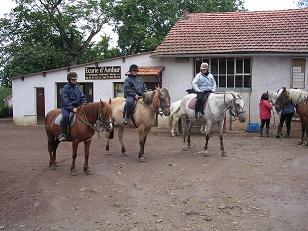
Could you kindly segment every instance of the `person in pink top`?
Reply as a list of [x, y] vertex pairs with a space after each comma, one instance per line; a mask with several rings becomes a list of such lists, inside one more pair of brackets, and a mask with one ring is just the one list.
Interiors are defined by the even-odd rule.
[[269, 137], [269, 128], [271, 115], [272, 105], [268, 100], [269, 100], [268, 94], [267, 93], [263, 93], [261, 97], [260, 104], [259, 102], [260, 117], [261, 121], [260, 132], [260, 136], [263, 137], [263, 130], [265, 123], [266, 125], [266, 136]]

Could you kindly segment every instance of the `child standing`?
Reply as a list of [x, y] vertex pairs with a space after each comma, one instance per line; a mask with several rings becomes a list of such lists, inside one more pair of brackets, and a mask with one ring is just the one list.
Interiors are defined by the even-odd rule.
[[263, 137], [263, 132], [264, 124], [266, 124], [266, 136], [269, 137], [269, 128], [271, 115], [272, 105], [268, 100], [269, 100], [268, 94], [267, 93], [263, 93], [261, 97], [260, 104], [259, 102], [260, 117], [261, 121], [260, 132], [260, 136]]

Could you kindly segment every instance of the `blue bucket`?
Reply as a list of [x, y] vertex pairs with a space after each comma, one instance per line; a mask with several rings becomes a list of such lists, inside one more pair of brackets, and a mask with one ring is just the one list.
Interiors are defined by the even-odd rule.
[[261, 129], [259, 129], [259, 124], [257, 123], [248, 123], [247, 128], [246, 126], [246, 131], [249, 132], [257, 132]]

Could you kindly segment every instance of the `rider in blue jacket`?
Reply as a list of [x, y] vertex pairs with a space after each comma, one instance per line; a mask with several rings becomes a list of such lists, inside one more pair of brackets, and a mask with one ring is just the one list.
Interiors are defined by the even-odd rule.
[[207, 63], [202, 63], [200, 67], [200, 71], [195, 77], [192, 82], [192, 87], [197, 94], [197, 101], [195, 107], [195, 117], [197, 118], [201, 118], [203, 114], [202, 105], [204, 101], [205, 103], [210, 93], [215, 92], [216, 88], [216, 82], [213, 76], [209, 71], [209, 68]]
[[124, 86], [124, 96], [126, 99], [126, 103], [124, 107], [124, 117], [122, 122], [123, 124], [127, 124], [129, 120], [130, 115], [132, 114], [135, 103], [135, 100], [138, 100], [147, 90], [147, 88], [143, 80], [139, 77], [137, 75], [138, 70], [138, 66], [134, 64], [132, 64], [129, 69], [129, 73], [127, 78], [125, 79]]
[[85, 96], [77, 84], [77, 79], [78, 77], [76, 72], [68, 72], [67, 74], [67, 78], [68, 82], [63, 88], [61, 92], [61, 105], [62, 119], [60, 123], [61, 125], [61, 132], [58, 138], [59, 142], [65, 141], [67, 136], [67, 126], [69, 122], [69, 116], [70, 112], [74, 112], [74, 114], [77, 110], [77, 107], [83, 104], [87, 103]]

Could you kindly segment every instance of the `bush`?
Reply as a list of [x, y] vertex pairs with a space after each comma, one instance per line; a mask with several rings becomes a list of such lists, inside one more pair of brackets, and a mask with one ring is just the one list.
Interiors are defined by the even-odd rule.
[[5, 118], [14, 116], [13, 115], [13, 108], [6, 106], [4, 106], [4, 107], [0, 109], [0, 118]]

